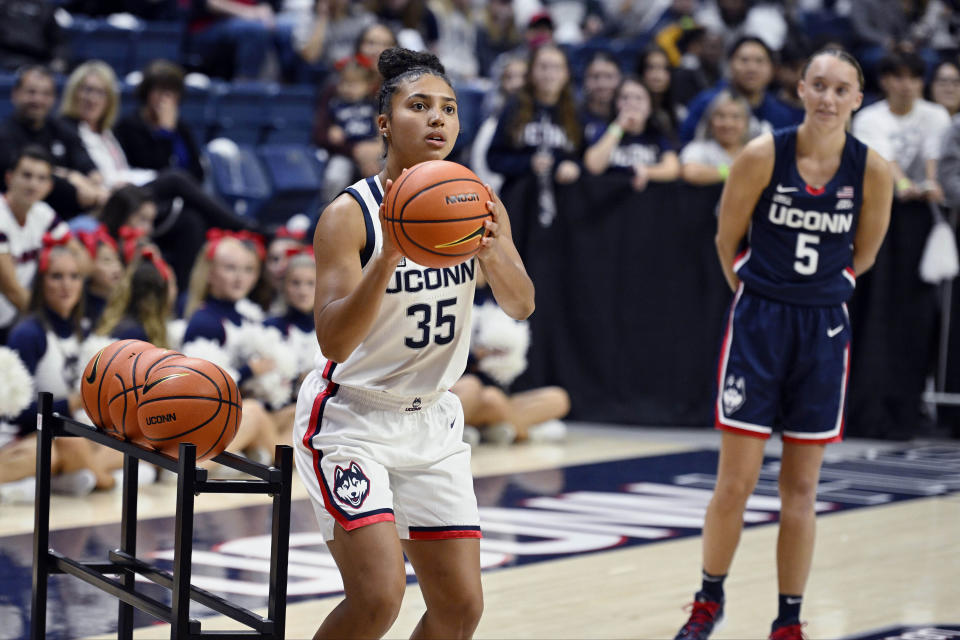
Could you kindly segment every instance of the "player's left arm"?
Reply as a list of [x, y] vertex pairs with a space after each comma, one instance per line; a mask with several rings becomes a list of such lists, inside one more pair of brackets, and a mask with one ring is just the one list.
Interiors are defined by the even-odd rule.
[[520, 256], [513, 242], [509, 217], [502, 202], [489, 185], [485, 185], [490, 198], [486, 204], [493, 217], [485, 221], [486, 232], [477, 255], [482, 273], [489, 285], [499, 306], [512, 318], [519, 320], [527, 318], [534, 310], [534, 286], [527, 272]]
[[855, 273], [858, 277], [872, 267], [889, 226], [893, 196], [893, 177], [888, 163], [874, 149], [869, 149], [863, 187], [863, 198], [857, 230], [854, 240], [853, 265]]

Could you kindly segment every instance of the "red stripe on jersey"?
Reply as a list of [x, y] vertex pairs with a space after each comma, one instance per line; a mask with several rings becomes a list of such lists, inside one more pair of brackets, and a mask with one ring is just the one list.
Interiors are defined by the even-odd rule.
[[818, 188], [814, 188], [809, 185], [805, 185], [806, 190], [809, 194], [814, 196], [818, 196], [822, 195], [825, 191], [825, 186]]

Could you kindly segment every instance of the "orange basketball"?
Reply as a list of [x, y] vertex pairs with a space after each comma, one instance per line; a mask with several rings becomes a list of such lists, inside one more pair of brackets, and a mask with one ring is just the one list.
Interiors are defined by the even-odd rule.
[[128, 339], [114, 342], [108, 345], [96, 353], [87, 364], [81, 378], [81, 392], [84, 409], [94, 424], [99, 428], [112, 433], [116, 431], [110, 418], [107, 402], [106, 381], [110, 378], [112, 371], [123, 361], [145, 350], [155, 348], [151, 343], [139, 340]]
[[137, 415], [140, 428], [147, 443], [176, 458], [180, 441], [197, 445], [197, 461], [215, 456], [224, 450], [236, 435], [241, 417], [241, 399], [235, 380], [220, 367], [204, 359], [183, 357], [159, 363], [150, 370], [141, 389]]
[[153, 348], [144, 351], [131, 358], [126, 359], [121, 362], [105, 385], [107, 396], [108, 411], [112, 422], [121, 437], [143, 442], [142, 435], [137, 419], [137, 410], [141, 389], [147, 376], [152, 368], [160, 363], [166, 363], [176, 358], [184, 358], [183, 354], [169, 349]]
[[485, 205], [491, 198], [479, 178], [469, 169], [457, 163], [441, 160], [432, 160], [417, 164], [404, 173], [391, 188], [385, 207], [385, 218], [399, 250], [410, 260], [420, 265], [435, 268], [451, 267], [465, 261], [477, 253], [485, 233], [484, 221], [492, 216]]

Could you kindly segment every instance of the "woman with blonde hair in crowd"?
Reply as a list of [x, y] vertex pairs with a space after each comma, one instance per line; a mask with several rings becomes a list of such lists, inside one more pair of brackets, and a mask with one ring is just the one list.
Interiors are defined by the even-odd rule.
[[260, 278], [261, 266], [265, 253], [260, 237], [242, 232], [232, 233], [212, 229], [191, 273], [184, 316], [187, 320], [181, 351], [188, 356], [205, 358], [221, 366], [233, 376], [244, 395], [241, 431], [236, 440], [242, 441], [236, 449], [250, 448], [257, 457], [272, 453], [278, 427], [264, 403], [279, 408], [290, 398], [294, 357], [285, 346], [279, 333], [263, 326], [263, 309], [248, 298]]
[[[79, 385], [83, 364], [80, 357], [81, 345], [84, 339], [83, 320], [83, 278], [79, 256], [66, 243], [70, 236], [56, 240], [47, 235], [39, 257], [38, 272], [31, 290], [28, 314], [12, 330], [7, 344], [16, 354], [30, 378], [16, 381], [31, 385], [31, 391], [47, 391], [53, 395], [53, 410], [67, 416], [83, 411]], [[57, 438], [54, 442], [52, 470], [55, 475], [52, 485], [55, 491], [77, 495], [85, 494], [95, 489], [110, 489], [116, 484], [103, 453], [108, 451], [83, 438]], [[38, 405], [35, 399], [7, 424], [17, 429], [11, 441], [0, 444], [0, 501], [8, 498], [14, 482], [33, 477], [36, 466], [36, 430]], [[23, 499], [28, 497], [29, 491], [13, 491]], [[5, 385], [4, 393], [17, 392]]]
[[655, 121], [651, 119], [652, 110], [650, 94], [638, 77], [628, 75], [616, 90], [614, 101], [616, 115], [607, 128], [587, 149], [584, 155], [584, 164], [588, 171], [596, 175], [608, 172], [618, 172], [630, 174], [633, 187], [638, 191], [644, 190], [649, 182], [667, 182], [676, 180], [679, 175], [679, 163], [672, 143]]
[[146, 341], [160, 348], [170, 348], [167, 328], [176, 291], [171, 269], [153, 247], [145, 246], [138, 248], [119, 285], [111, 296], [94, 333], [117, 339], [136, 339]]
[[751, 111], [749, 105], [745, 99], [727, 90], [722, 90], [711, 102], [699, 127], [695, 139], [686, 145], [681, 152], [680, 157], [682, 180], [695, 185], [708, 185], [721, 183], [726, 180], [733, 160], [749, 140]]

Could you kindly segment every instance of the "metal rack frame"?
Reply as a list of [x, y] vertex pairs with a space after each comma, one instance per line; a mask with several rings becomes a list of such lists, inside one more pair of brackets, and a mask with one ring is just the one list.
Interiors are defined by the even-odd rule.
[[[48, 579], [51, 574], [64, 573], [74, 576], [119, 599], [118, 639], [129, 640], [133, 634], [133, 609], [137, 608], [171, 625], [171, 638], [189, 640], [205, 638], [281, 640], [284, 636], [289, 542], [293, 453], [291, 446], [277, 445], [273, 466], [266, 466], [226, 452], [212, 458], [216, 462], [251, 476], [255, 480], [207, 480], [207, 469], [196, 468], [196, 445], [183, 443], [179, 447], [179, 460], [111, 436], [90, 426], [52, 412], [52, 394], [40, 392], [39, 399], [31, 618], [31, 640], [41, 640], [45, 637]], [[273, 497], [271, 550], [267, 617], [262, 617], [207, 591], [191, 585], [191, 566], [195, 497], [201, 493], [267, 494]], [[105, 563], [77, 561], [49, 548], [50, 483], [52, 442], [55, 437], [83, 437], [124, 453], [120, 547], [111, 551]], [[173, 569], [171, 573], [136, 558], [138, 466], [140, 459], [177, 474], [177, 496]], [[251, 628], [243, 631], [202, 631], [200, 621], [189, 617], [192, 600]], [[171, 607], [134, 589], [137, 574], [171, 590]]]

